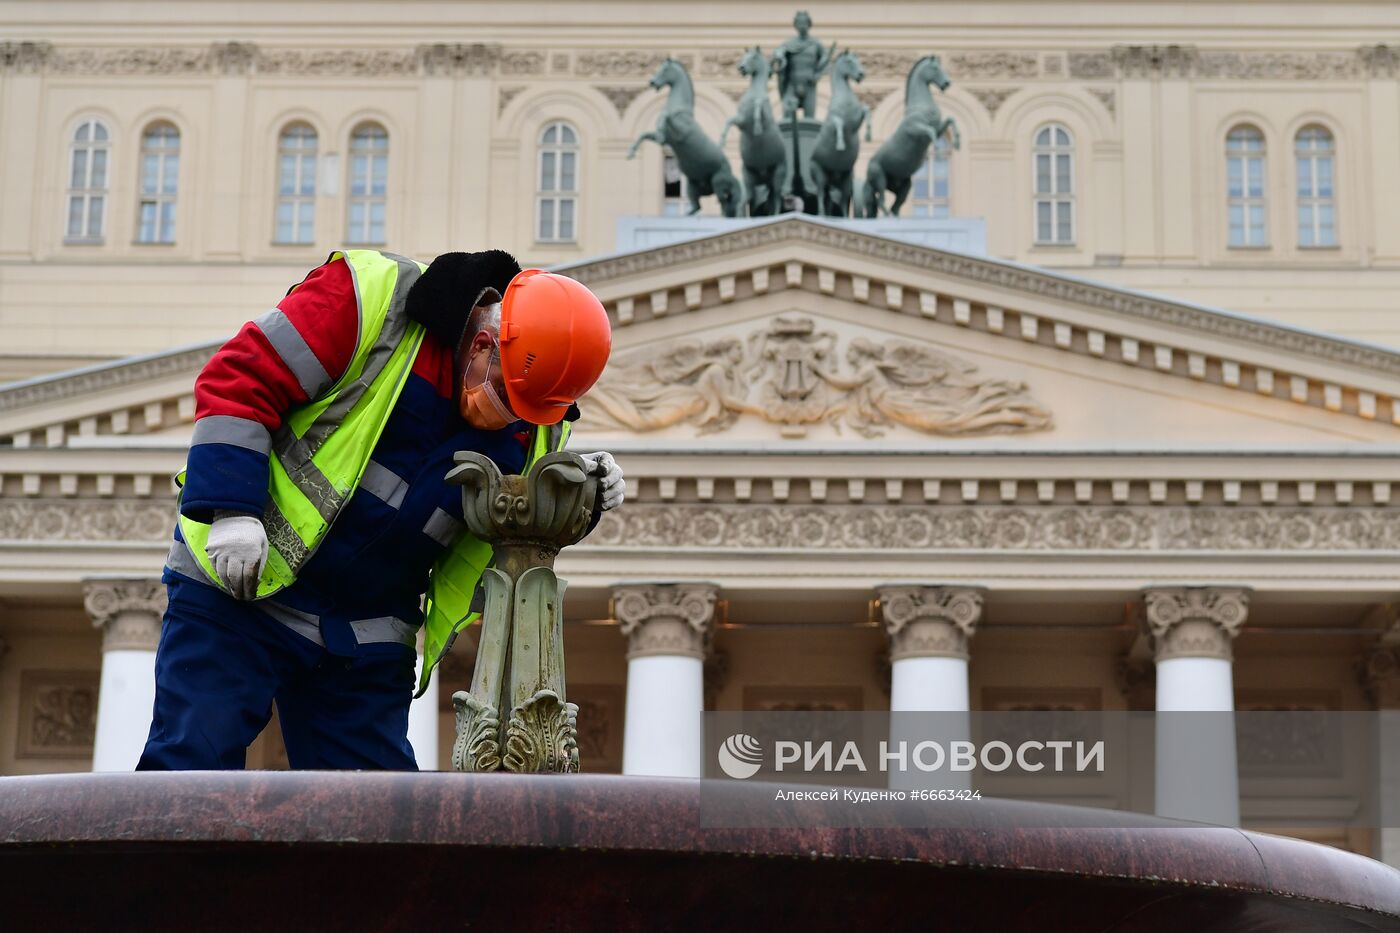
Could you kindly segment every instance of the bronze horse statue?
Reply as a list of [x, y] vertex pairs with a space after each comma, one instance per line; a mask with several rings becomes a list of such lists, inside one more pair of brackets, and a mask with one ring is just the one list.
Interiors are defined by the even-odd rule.
[[819, 215], [847, 217], [852, 202], [853, 169], [859, 153], [859, 130], [864, 123], [867, 141], [871, 140], [870, 111], [855, 95], [849, 81], [863, 81], [865, 73], [855, 53], [849, 49], [840, 53], [831, 64], [832, 94], [827, 117], [820, 130], [808, 161], [809, 169], [816, 191]]
[[[905, 114], [896, 132], [882, 144], [870, 161], [860, 194], [859, 215], [872, 218], [881, 213], [897, 216], [909, 193], [912, 179], [924, 163], [929, 146], [947, 133], [954, 148], [960, 148], [960, 134], [952, 118], [944, 118], [929, 89], [930, 84], [945, 92], [950, 83], [937, 55], [922, 57], [913, 67], [906, 80]], [[894, 203], [887, 208], [884, 197], [886, 190], [894, 192]]]
[[740, 146], [744, 185], [748, 193], [748, 211], [751, 216], [766, 216], [780, 214], [787, 173], [787, 163], [783, 139], [773, 116], [768, 90], [770, 65], [758, 45], [745, 52], [737, 66], [740, 73], [750, 78], [750, 87], [739, 101], [737, 113], [727, 121], [721, 133], [719, 146], [723, 147], [731, 126], [738, 126], [741, 135]]
[[715, 194], [725, 217], [739, 217], [743, 206], [743, 187], [733, 173], [722, 151], [703, 131], [694, 117], [694, 88], [686, 69], [679, 61], [667, 57], [649, 83], [654, 90], [670, 87], [668, 99], [654, 131], [641, 134], [629, 149], [627, 159], [632, 159], [641, 143], [647, 140], [670, 147], [686, 180], [686, 192], [691, 204], [690, 215], [701, 210], [700, 197]]

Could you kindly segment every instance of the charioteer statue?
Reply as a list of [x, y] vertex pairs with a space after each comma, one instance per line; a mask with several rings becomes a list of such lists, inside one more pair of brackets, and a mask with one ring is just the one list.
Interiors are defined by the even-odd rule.
[[778, 76], [778, 87], [783, 109], [783, 121], [791, 119], [800, 107], [804, 117], [816, 119], [816, 94], [817, 80], [829, 65], [834, 47], [826, 49], [810, 33], [812, 21], [807, 11], [798, 11], [792, 23], [798, 34], [783, 42], [775, 51], [772, 61], [772, 71]]

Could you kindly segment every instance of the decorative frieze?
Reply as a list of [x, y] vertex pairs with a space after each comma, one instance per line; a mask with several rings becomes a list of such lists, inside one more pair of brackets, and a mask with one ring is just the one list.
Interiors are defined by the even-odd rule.
[[0, 538], [24, 541], [123, 541], [160, 542], [169, 539], [175, 522], [174, 499], [146, 502], [123, 499], [106, 502], [77, 501], [67, 502], [38, 499], [29, 501], [0, 500]]
[[674, 505], [630, 502], [626, 508], [607, 513], [582, 547], [733, 548], [813, 551], [834, 548], [865, 550], [928, 550], [1173, 552], [1206, 550], [1290, 552], [1400, 550], [1400, 509], [1305, 509], [1069, 506], [1065, 507], [814, 505], [721, 504]]
[[436, 43], [417, 46], [416, 53], [419, 68], [425, 76], [455, 76], [492, 74], [501, 59], [503, 49], [497, 44], [475, 43], [471, 44], [453, 43]]
[[92, 579], [84, 582], [84, 606], [94, 626], [103, 631], [103, 651], [124, 650], [140, 650], [155, 651], [159, 640], [163, 616], [167, 606], [166, 587], [156, 579]]
[[1073, 51], [1068, 53], [1068, 70], [1070, 78], [1083, 79], [1093, 79], [1114, 78], [1118, 76], [1117, 66], [1112, 51]]
[[613, 613], [619, 624], [621, 632], [628, 640], [628, 658], [662, 655], [691, 657], [703, 660], [709, 652], [712, 640], [718, 587], [708, 584], [637, 584], [619, 586], [613, 589]]
[[19, 74], [36, 74], [46, 70], [53, 57], [53, 45], [48, 42], [23, 41], [25, 42], [0, 42], [0, 72]]
[[1145, 622], [1152, 641], [1155, 661], [1160, 662], [1174, 658], [1193, 657], [1232, 660], [1231, 642], [1243, 626], [1248, 614], [1249, 592], [1243, 588], [1215, 587], [1161, 587], [1144, 590]]
[[[261, 47], [247, 42], [225, 41], [206, 46], [57, 46], [45, 41], [0, 42], [0, 72], [24, 74], [125, 75], [266, 74], [305, 76], [433, 76], [574, 74], [583, 77], [644, 78], [652, 74], [668, 53], [657, 50], [633, 49], [593, 50], [575, 53], [541, 48], [506, 48], [497, 43], [433, 43], [411, 47], [318, 49]], [[1184, 78], [1305, 81], [1393, 77], [1400, 72], [1400, 53], [1395, 46], [1380, 44], [1333, 50], [1200, 50], [1193, 45], [1123, 45], [1104, 50], [1042, 51], [1018, 49], [945, 50], [945, 67], [954, 81], [1143, 78]], [[858, 51], [870, 82], [902, 80], [927, 50], [869, 48]], [[741, 51], [727, 48], [701, 52], [684, 51], [675, 55], [702, 81], [733, 76]]]
[[878, 587], [879, 604], [885, 631], [890, 640], [891, 661], [917, 657], [940, 657], [969, 658], [968, 641], [975, 632], [983, 611], [983, 591], [974, 587], [900, 585]]
[[667, 53], [660, 51], [628, 50], [582, 52], [576, 55], [574, 61], [574, 74], [584, 77], [598, 77], [619, 78], [624, 77], [649, 78], [667, 58]]
[[214, 58], [210, 47], [100, 47], [94, 48], [56, 47], [46, 61], [44, 71], [51, 74], [68, 75], [132, 76], [137, 75], [170, 76], [185, 76], [206, 74], [213, 70]]
[[1194, 46], [1173, 45], [1145, 46], [1134, 45], [1116, 46], [1111, 51], [1112, 59], [1116, 65], [1120, 76], [1127, 78], [1166, 77], [1188, 77], [1197, 57], [1197, 51]]
[[[1038, 76], [1040, 71], [1040, 60], [1038, 54], [1033, 52], [1001, 51], [951, 52], [946, 57], [948, 74], [954, 80], [976, 80], [1033, 78]], [[901, 76], [908, 73], [906, 69], [901, 72]]]

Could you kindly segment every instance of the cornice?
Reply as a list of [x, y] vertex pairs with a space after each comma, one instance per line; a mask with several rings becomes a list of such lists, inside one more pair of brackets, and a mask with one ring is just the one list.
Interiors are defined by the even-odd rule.
[[98, 396], [113, 389], [187, 372], [193, 374], [200, 370], [222, 342], [215, 341], [141, 357], [113, 361], [70, 371], [17, 382], [0, 388], [0, 412], [9, 412], [25, 407], [49, 403], [82, 395]]
[[1219, 310], [1170, 301], [1018, 263], [951, 252], [915, 245], [808, 219], [800, 215], [789, 215], [774, 221], [648, 250], [555, 267], [590, 286], [612, 279], [748, 252], [786, 242], [806, 243], [1012, 290], [1019, 290], [1163, 324], [1209, 332], [1224, 337], [1400, 376], [1400, 351], [1392, 351], [1234, 315]]
[[[713, 235], [644, 250], [554, 267], [596, 289], [607, 287], [609, 311], [620, 328], [679, 310], [691, 311], [780, 289], [801, 289], [922, 318], [1188, 379], [1207, 382], [1372, 420], [1400, 421], [1400, 352], [1190, 303], [1174, 301], [1020, 263], [918, 246], [801, 215], [787, 215]], [[973, 291], [993, 289], [1014, 305], [1016, 293], [1065, 306], [1063, 310], [1031, 311], [959, 294], [958, 281]], [[863, 257], [895, 266], [881, 280], [850, 271], [850, 264], [822, 258], [806, 246], [821, 247], [846, 257]], [[674, 269], [675, 281], [658, 290], [655, 275]], [[1105, 314], [1102, 324], [1086, 324], [1081, 309]], [[652, 277], [628, 295], [624, 279]], [[1349, 372], [1326, 371], [1312, 363], [1344, 366]], [[930, 283], [926, 274], [954, 280], [947, 284]], [[785, 245], [799, 247], [786, 256], [772, 250]]]

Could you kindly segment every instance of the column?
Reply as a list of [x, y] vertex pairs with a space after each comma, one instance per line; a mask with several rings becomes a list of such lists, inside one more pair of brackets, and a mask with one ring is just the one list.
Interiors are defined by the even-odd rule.
[[628, 661], [623, 768], [624, 774], [700, 778], [703, 773], [703, 663], [711, 645], [718, 588], [710, 584], [643, 584], [619, 586], [613, 589], [614, 614], [628, 643]]
[[146, 742], [151, 723], [155, 693], [155, 656], [167, 600], [165, 587], [154, 579], [91, 579], [84, 581], [84, 606], [93, 623], [103, 634], [103, 661], [100, 681], [93, 762], [93, 771], [133, 771]]
[[1379, 642], [1371, 646], [1362, 657], [1359, 668], [1363, 687], [1377, 709], [1377, 763], [1376, 776], [1378, 845], [1371, 855], [1393, 867], [1400, 868], [1400, 625], [1392, 625]]
[[[408, 739], [413, 749], [416, 762], [420, 771], [435, 771], [439, 769], [439, 668], [433, 668], [427, 687], [422, 696], [412, 700], [409, 710]], [[420, 630], [417, 660], [415, 666], [414, 687], [416, 691], [424, 660], [423, 655], [422, 635]]]
[[1233, 714], [1232, 642], [1247, 618], [1249, 592], [1242, 588], [1200, 587], [1163, 587], [1144, 590], [1146, 621], [1156, 664], [1155, 810], [1158, 815], [1232, 826], [1239, 825], [1239, 791], [1233, 715], [1176, 715], [1210, 713]]
[[[933, 741], [948, 751], [952, 742], [970, 740], [969, 642], [983, 613], [983, 589], [972, 587], [917, 585], [890, 585], [877, 588], [884, 627], [891, 643], [891, 711], [890, 748], [913, 748], [917, 743]], [[924, 775], [909, 765], [900, 770], [891, 765], [889, 786], [905, 789], [924, 786], [963, 790], [972, 786], [971, 772], [953, 772], [943, 769]], [[945, 714], [937, 716], [911, 716], [917, 712]]]

